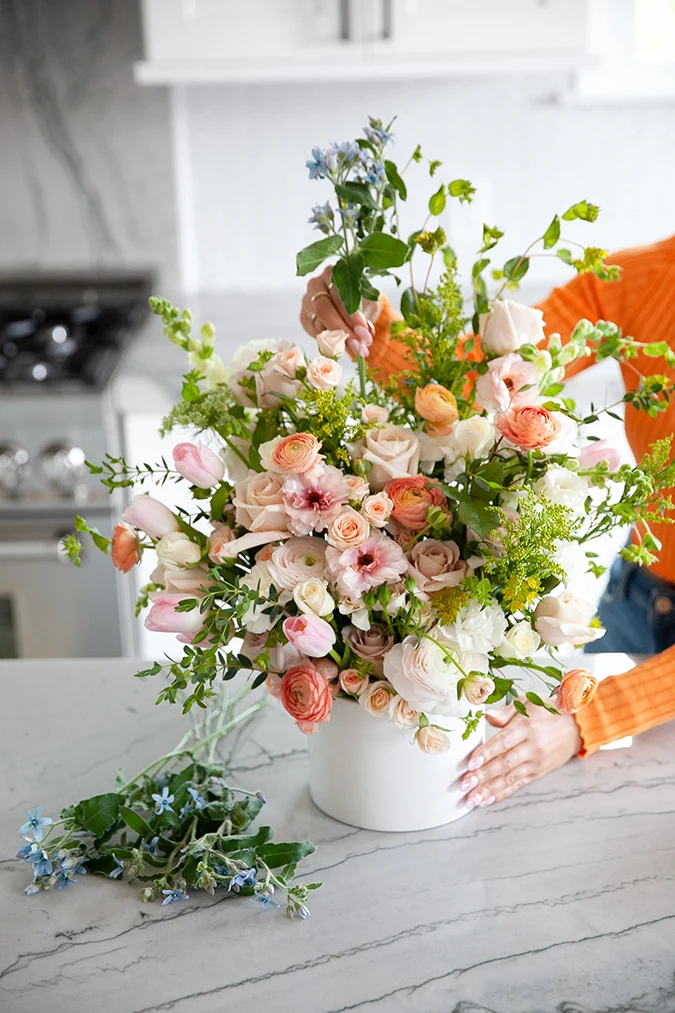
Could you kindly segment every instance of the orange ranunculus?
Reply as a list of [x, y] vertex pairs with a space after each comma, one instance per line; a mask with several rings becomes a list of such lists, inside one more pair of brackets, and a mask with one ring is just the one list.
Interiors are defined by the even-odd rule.
[[285, 709], [294, 719], [304, 733], [309, 734], [316, 731], [319, 723], [329, 720], [332, 706], [332, 694], [326, 679], [311, 663], [294, 667], [288, 670], [283, 677], [280, 690], [280, 700]]
[[116, 568], [125, 573], [138, 563], [141, 557], [138, 535], [127, 523], [121, 522], [114, 528], [111, 546], [111, 560]]
[[[319, 452], [321, 444], [313, 434], [301, 432], [271, 441], [260, 448], [263, 466], [269, 470], [284, 473], [304, 474], [316, 466], [322, 458]], [[267, 460], [264, 452], [269, 447]]]
[[426, 526], [426, 511], [430, 506], [447, 507], [447, 500], [445, 495], [432, 480], [422, 474], [395, 479], [386, 487], [386, 492], [393, 505], [392, 516], [397, 523], [404, 527], [413, 531], [420, 531]]
[[536, 405], [523, 405], [512, 407], [496, 417], [495, 425], [501, 434], [518, 447], [524, 450], [533, 450], [545, 447], [556, 439], [560, 431], [560, 423], [553, 413], [542, 406]]
[[451, 427], [458, 418], [457, 402], [453, 393], [440, 384], [431, 383], [422, 388], [417, 388], [415, 394], [415, 408], [418, 414], [429, 424], [428, 428], [436, 436], [447, 435]]
[[598, 681], [587, 669], [571, 669], [564, 675], [558, 690], [557, 701], [557, 709], [564, 714], [574, 714], [590, 703], [597, 689]]

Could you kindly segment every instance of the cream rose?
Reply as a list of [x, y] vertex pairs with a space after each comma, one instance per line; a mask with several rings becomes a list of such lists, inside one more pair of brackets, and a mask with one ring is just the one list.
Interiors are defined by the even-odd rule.
[[349, 498], [350, 502], [360, 502], [370, 493], [370, 488], [367, 482], [360, 476], [349, 474], [343, 476], [345, 484], [349, 487]]
[[419, 439], [410, 428], [387, 424], [382, 427], [367, 432], [365, 437], [355, 449], [355, 456], [372, 464], [368, 477], [372, 491], [379, 492], [393, 479], [416, 475], [419, 462]]
[[383, 425], [388, 422], [389, 412], [385, 407], [373, 404], [366, 404], [362, 410], [362, 420], [367, 423], [372, 422]]
[[485, 703], [488, 698], [493, 692], [495, 688], [494, 681], [490, 677], [483, 675], [471, 674], [465, 681], [463, 685], [463, 692], [467, 701], [474, 706], [479, 706]]
[[394, 504], [384, 491], [367, 496], [364, 500], [361, 506], [361, 513], [368, 522], [375, 527], [382, 528], [386, 526], [390, 518]]
[[475, 566], [479, 565], [481, 561], [477, 556], [467, 560], [462, 559], [459, 548], [455, 542], [451, 541], [444, 542], [429, 538], [415, 544], [408, 554], [409, 572], [413, 577], [420, 591], [428, 595], [443, 588], [457, 586], [464, 578], [473, 574]]
[[332, 546], [342, 551], [360, 545], [370, 537], [371, 532], [370, 525], [367, 519], [348, 505], [334, 520], [329, 523], [326, 532], [326, 540]]
[[596, 610], [594, 604], [574, 596], [569, 590], [565, 590], [559, 597], [547, 596], [540, 601], [535, 610], [535, 629], [545, 643], [551, 646], [570, 644], [578, 646], [598, 640], [605, 634], [605, 629], [592, 627], [589, 624]]
[[326, 581], [320, 578], [311, 578], [297, 585], [293, 591], [293, 598], [299, 609], [306, 614], [310, 613], [321, 616], [332, 614], [335, 603], [328, 590], [328, 585]]
[[304, 355], [299, 346], [292, 345], [287, 342], [282, 342], [282, 348], [264, 365], [262, 370], [253, 374], [255, 381], [257, 400], [259, 407], [276, 407], [279, 403], [279, 398], [274, 395], [279, 394], [289, 397], [294, 397], [302, 385], [300, 380], [296, 380], [296, 372], [305, 365]]
[[157, 543], [155, 547], [159, 564], [168, 569], [176, 569], [194, 566], [201, 561], [201, 550], [197, 544], [190, 540], [189, 536], [182, 532], [173, 532], [163, 536]]
[[335, 388], [339, 384], [342, 374], [342, 366], [334, 359], [323, 356], [317, 356], [309, 362], [307, 369], [307, 380], [312, 387], [321, 390], [327, 390]]
[[420, 749], [425, 753], [433, 755], [446, 752], [450, 747], [450, 740], [446, 734], [438, 727], [432, 725], [428, 725], [419, 729], [416, 738], [416, 742]]
[[367, 688], [359, 697], [359, 704], [370, 714], [374, 716], [387, 716], [389, 708], [394, 694], [390, 685], [386, 681], [379, 680], [369, 684]]
[[516, 350], [525, 344], [531, 344], [536, 346], [545, 340], [543, 314], [541, 310], [509, 300], [498, 300], [493, 303], [490, 312], [480, 315], [479, 321], [481, 350], [487, 354], [499, 356], [505, 355]]
[[324, 330], [317, 335], [317, 343], [319, 350], [322, 355], [336, 358], [344, 354], [348, 336], [346, 332], [340, 328], [336, 330]]
[[404, 729], [418, 728], [419, 716], [419, 712], [410, 706], [406, 700], [401, 696], [397, 696], [392, 700], [389, 713], [390, 719], [397, 727]]
[[235, 508], [235, 522], [250, 531], [267, 530], [286, 530], [288, 526], [288, 515], [282, 498], [283, 476], [266, 472], [251, 472], [245, 480], [237, 483], [235, 487], [235, 495], [232, 501]]
[[462, 420], [455, 423], [449, 436], [443, 443], [443, 448], [447, 459], [451, 460], [458, 456], [467, 457], [471, 460], [487, 456], [496, 443], [497, 437], [495, 427], [484, 416], [474, 416], [470, 418]]
[[539, 635], [528, 621], [522, 620], [510, 628], [506, 633], [502, 642], [498, 648], [498, 652], [501, 657], [514, 660], [523, 660], [532, 656], [539, 647], [541, 640]]

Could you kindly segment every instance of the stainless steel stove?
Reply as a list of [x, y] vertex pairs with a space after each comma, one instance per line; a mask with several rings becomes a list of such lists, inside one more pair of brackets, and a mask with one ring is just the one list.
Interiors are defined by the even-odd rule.
[[121, 583], [109, 560], [93, 548], [85, 552], [79, 569], [63, 557], [60, 547], [61, 536], [72, 531], [74, 519], [79, 512], [109, 538], [111, 532], [113, 500], [86, 467], [85, 460], [99, 461], [106, 451], [115, 452], [118, 445], [116, 420], [105, 388], [131, 335], [145, 315], [150, 284], [149, 275], [67, 278], [52, 276], [0, 279], [0, 657], [116, 656], [128, 652], [123, 633], [129, 602], [120, 600]]

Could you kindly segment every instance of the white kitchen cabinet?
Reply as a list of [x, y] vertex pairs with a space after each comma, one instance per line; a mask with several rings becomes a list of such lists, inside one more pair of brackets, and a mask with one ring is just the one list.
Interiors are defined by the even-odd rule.
[[451, 77], [568, 70], [588, 63], [585, 47], [588, 0], [475, 0], [471, 4], [442, 0], [249, 0], [142, 0], [146, 59], [135, 67], [138, 82], [148, 84], [172, 83], [361, 80]]

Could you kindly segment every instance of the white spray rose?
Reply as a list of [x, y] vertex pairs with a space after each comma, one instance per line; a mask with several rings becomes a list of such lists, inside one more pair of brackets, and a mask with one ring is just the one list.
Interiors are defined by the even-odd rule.
[[194, 566], [201, 561], [201, 551], [198, 545], [191, 541], [187, 534], [180, 532], [171, 532], [160, 539], [155, 546], [159, 565], [169, 569], [175, 569]]
[[335, 603], [328, 590], [328, 585], [326, 581], [318, 578], [311, 578], [294, 587], [293, 597], [298, 607], [303, 613], [324, 616], [332, 614]]
[[538, 648], [541, 642], [541, 638], [528, 621], [522, 620], [509, 629], [498, 649], [499, 655], [504, 658], [516, 660], [523, 660], [532, 656]]
[[488, 354], [499, 356], [505, 355], [516, 350], [525, 344], [539, 345], [545, 338], [542, 310], [509, 300], [496, 300], [488, 313], [480, 315], [480, 342], [482, 351]]

